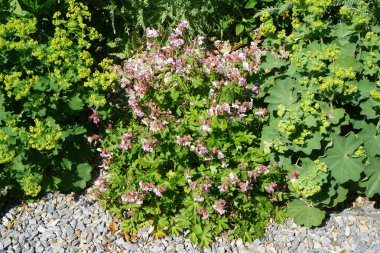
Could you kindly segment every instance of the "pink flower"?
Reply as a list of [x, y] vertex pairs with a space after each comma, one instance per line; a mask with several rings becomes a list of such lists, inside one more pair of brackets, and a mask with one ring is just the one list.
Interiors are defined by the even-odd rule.
[[143, 146], [143, 150], [146, 152], [153, 152], [153, 149], [156, 145], [158, 141], [159, 140], [155, 139], [151, 141], [147, 141], [146, 139], [142, 138], [141, 137], [141, 141]]
[[277, 186], [277, 184], [273, 182], [272, 182], [266, 187], [264, 187], [266, 191], [268, 191], [270, 193], [274, 192]]
[[140, 181], [139, 184], [140, 188], [145, 192], [147, 192], [153, 190], [154, 186], [153, 184], [149, 183], [145, 183]]
[[260, 117], [264, 117], [266, 115], [267, 111], [265, 108], [259, 108], [258, 110], [257, 108], [255, 114]]
[[228, 186], [227, 183], [223, 183], [218, 187], [220, 192], [224, 192], [224, 191], [228, 190]]
[[101, 149], [102, 148], [97, 148], [97, 151], [101, 153], [100, 154], [101, 158], [106, 158], [110, 157], [110, 155], [105, 148]]
[[219, 160], [220, 158], [220, 160], [224, 158], [224, 154], [220, 151], [218, 151], [218, 155], [217, 156]]
[[202, 215], [202, 219], [205, 220], [209, 218], [209, 216], [208, 211], [204, 208], [202, 207], [198, 207], [197, 209], [197, 213], [201, 215]]
[[258, 94], [260, 92], [260, 88], [258, 86], [254, 86], [251, 90], [253, 93]]
[[226, 206], [226, 201], [224, 199], [220, 199], [218, 202], [217, 200], [213, 206], [214, 210], [220, 214], [222, 215], [225, 214], [226, 210], [224, 208], [225, 204]]
[[170, 44], [172, 47], [176, 47], [177, 48], [183, 45], [184, 43], [185, 42], [181, 39], [175, 39], [171, 41], [170, 40]]
[[123, 194], [121, 197], [122, 201], [130, 203], [134, 203], [136, 201], [138, 194], [138, 192], [136, 191], [131, 191], [126, 194]]
[[146, 32], [147, 36], [147, 38], [156, 38], [162, 35], [160, 33], [158, 30], [151, 28], [147, 28]]
[[88, 142], [91, 144], [94, 142], [96, 144], [99, 140], [99, 143], [102, 139], [100, 135], [94, 134], [94, 135], [87, 137]]
[[210, 191], [211, 185], [212, 184], [203, 183], [198, 185], [201, 190], [205, 193], [208, 193]]
[[191, 141], [192, 139], [190, 135], [187, 135], [182, 137], [178, 136], [176, 137], [177, 139], [177, 144], [180, 145], [185, 146], [189, 146], [191, 145]]
[[120, 145], [121, 149], [125, 150], [130, 149], [132, 148], [132, 144], [131, 140], [127, 139], [126, 140], [122, 140], [120, 143]]
[[93, 114], [89, 116], [89, 119], [93, 121], [94, 125], [95, 123], [97, 126], [100, 121], [100, 117], [96, 109], [95, 109], [91, 107], [92, 113]]
[[203, 155], [208, 153], [208, 152], [207, 148], [200, 144], [199, 143], [195, 149], [195, 153], [199, 155]]
[[229, 179], [231, 183], [234, 183], [238, 181], [239, 179], [231, 172], [229, 175], [228, 179]]
[[201, 131], [206, 132], [211, 132], [212, 129], [210, 128], [211, 122], [212, 121], [207, 120], [203, 120], [205, 121], [202, 121]]
[[177, 26], [178, 29], [183, 30], [187, 28], [188, 28], [189, 24], [190, 23], [186, 20], [184, 20], [180, 22]]
[[245, 183], [241, 182], [238, 183], [240, 188], [242, 192], [246, 192], [248, 190], [249, 186], [249, 182], [247, 180]]
[[154, 186], [153, 191], [156, 195], [156, 196], [161, 197], [163, 192], [164, 192], [167, 190], [163, 187], [155, 187]]
[[194, 201], [201, 202], [205, 201], [204, 200], [204, 196], [203, 198], [200, 194], [196, 193], [195, 195], [194, 193]]

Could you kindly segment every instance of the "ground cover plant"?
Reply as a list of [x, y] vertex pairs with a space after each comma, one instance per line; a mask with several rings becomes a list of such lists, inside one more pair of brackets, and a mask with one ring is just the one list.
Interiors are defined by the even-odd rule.
[[[262, 133], [261, 146], [271, 157], [271, 161], [279, 161], [279, 165], [290, 172], [289, 187], [295, 199], [289, 203], [288, 214], [299, 224], [310, 226], [320, 225], [325, 215], [322, 210], [333, 207], [346, 200], [350, 194], [364, 194], [370, 197], [380, 193], [378, 160], [380, 155], [379, 128], [380, 124], [379, 75], [379, 3], [375, 1], [284, 1], [277, 4], [276, 8], [261, 11], [261, 23], [258, 33], [269, 38], [265, 46], [272, 47], [282, 43], [291, 53], [288, 61], [279, 61], [270, 57], [265, 60], [268, 70], [278, 73], [263, 80], [264, 101], [268, 103], [269, 120]], [[274, 25], [285, 15], [290, 20], [281, 30]], [[271, 34], [261, 30], [266, 26], [273, 26]]]
[[[60, 189], [65, 191], [84, 188], [91, 177], [91, 151], [87, 143], [87, 135], [96, 121], [104, 113], [99, 109], [106, 105], [104, 91], [111, 85], [116, 76], [111, 74], [111, 63], [105, 59], [97, 66], [89, 51], [94, 43], [102, 37], [95, 30], [84, 23], [91, 16], [85, 6], [74, 1], [67, 1], [65, 13], [56, 12], [51, 24], [54, 29], [50, 33], [46, 29], [42, 32], [39, 28], [39, 19], [21, 9], [19, 4], [2, 11], [6, 17], [0, 25], [0, 190], [3, 197], [20, 194], [34, 197], [42, 190]], [[92, 121], [87, 117], [92, 116]]]

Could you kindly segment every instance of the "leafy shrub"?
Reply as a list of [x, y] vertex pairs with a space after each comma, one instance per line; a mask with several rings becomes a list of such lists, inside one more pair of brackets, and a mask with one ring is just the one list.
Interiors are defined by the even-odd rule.
[[[380, 152], [379, 139], [380, 112], [379, 53], [379, 38], [378, 1], [296, 1], [278, 2], [277, 9], [286, 4], [289, 17], [288, 28], [284, 36], [277, 36], [282, 31], [276, 25], [274, 34], [260, 34], [266, 38], [263, 45], [271, 47], [283, 44], [281, 48], [290, 50], [289, 61], [275, 59], [268, 55], [261, 66], [270, 73], [261, 77], [264, 101], [268, 103], [269, 119], [262, 132], [261, 147], [270, 157], [271, 162], [278, 161], [281, 167], [289, 171], [289, 187], [295, 199], [289, 205], [289, 214], [299, 224], [314, 226], [321, 224], [325, 214], [320, 209], [331, 208], [346, 200], [349, 194], [363, 193], [370, 197], [380, 193], [379, 175], [380, 171], [378, 165]], [[279, 18], [276, 13], [267, 10], [261, 11], [263, 24], [269, 22], [275, 25]]]
[[97, 66], [90, 52], [91, 44], [101, 38], [94, 28], [87, 26], [85, 22], [90, 18], [90, 14], [85, 6], [69, 0], [65, 19], [59, 12], [54, 14], [53, 25], [55, 29], [51, 37], [41, 36], [42, 32], [37, 29], [39, 20], [29, 14], [25, 16], [15, 16], [15, 10], [7, 12], [7, 18], [0, 26], [0, 165], [0, 189], [3, 196], [12, 189], [17, 192], [21, 188], [26, 195], [35, 196], [43, 189], [47, 190], [60, 188], [65, 191], [84, 188], [91, 177], [92, 168], [89, 163], [92, 153], [87, 144], [86, 137], [93, 127], [88, 118], [93, 108], [93, 122], [97, 117], [106, 117], [105, 111], [96, 112], [96, 109], [105, 108], [106, 102], [104, 92], [118, 76], [110, 73], [111, 67], [109, 60], [105, 60]]
[[[285, 196], [282, 192], [285, 183], [283, 173], [276, 163], [268, 164], [268, 158], [259, 147], [262, 127], [267, 119], [267, 110], [257, 97], [261, 90], [254, 84], [254, 80], [247, 80], [246, 76], [259, 71], [261, 58], [269, 52], [260, 50], [256, 43], [242, 50], [230, 52], [207, 51], [204, 47], [202, 36], [185, 45], [182, 37], [188, 22], [181, 22], [170, 35], [167, 46], [160, 47], [159, 31], [148, 28], [147, 33], [147, 50], [132, 57], [119, 69], [120, 85], [116, 92], [124, 92], [125, 98], [117, 103], [118, 107], [124, 108], [124, 117], [107, 130], [108, 135], [102, 138], [100, 150], [104, 168], [110, 171], [110, 179], [99, 178], [96, 182], [100, 189], [92, 193], [95, 199], [102, 193], [103, 204], [123, 220], [122, 227], [128, 234], [135, 235], [141, 228], [153, 226], [155, 237], [161, 237], [167, 233], [178, 235], [185, 229], [190, 231], [189, 236], [193, 242], [198, 242], [200, 246], [209, 245], [212, 237], [230, 228], [230, 237], [239, 237], [249, 241], [254, 236], [262, 235], [269, 216], [275, 215], [275, 210], [280, 210], [275, 203], [282, 201]], [[92, 136], [89, 140], [99, 140], [99, 136]], [[219, 50], [225, 50], [220, 43]], [[283, 56], [272, 53], [276, 57]]]
[[[116, 48], [110, 50], [120, 56], [129, 56], [142, 46], [144, 31], [149, 27], [155, 27], [159, 29], [164, 33], [170, 33], [171, 27], [183, 20], [192, 20], [187, 33], [190, 38], [200, 34], [226, 39], [235, 40], [234, 35], [230, 26], [231, 22], [240, 18], [245, 11], [243, 2], [231, 0], [194, 0], [190, 1], [178, 0], [116, 0], [118, 1], [110, 0], [107, 1], [99, 0], [84, 1], [89, 8], [94, 17], [92, 25], [97, 28], [98, 31], [107, 36], [110, 46]], [[124, 50], [124, 54], [120, 54], [120, 50]]]

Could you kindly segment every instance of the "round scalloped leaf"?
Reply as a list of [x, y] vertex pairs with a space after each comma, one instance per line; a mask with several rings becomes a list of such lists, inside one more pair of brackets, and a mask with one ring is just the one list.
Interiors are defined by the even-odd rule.
[[289, 203], [288, 207], [288, 211], [287, 213], [289, 217], [293, 218], [295, 223], [299, 225], [305, 225], [305, 226], [310, 228], [312, 227], [321, 225], [325, 217], [325, 212], [317, 208], [309, 206], [305, 202], [301, 200], [296, 199]]
[[338, 204], [346, 200], [346, 196], [348, 192], [348, 189], [345, 188], [340, 185], [338, 185], [338, 187], [336, 191], [337, 194], [336, 195], [332, 200], [332, 202], [330, 204], [331, 207], [335, 207]]
[[366, 196], [371, 197], [372, 197], [376, 194], [380, 194], [380, 157], [376, 156], [377, 157], [372, 158], [370, 162], [370, 163], [365, 170], [365, 173], [368, 177], [368, 179], [360, 183], [360, 186], [366, 188], [365, 192]]
[[370, 91], [374, 89], [376, 89], [376, 84], [367, 80], [361, 80], [358, 84], [357, 86], [359, 90], [360, 94], [360, 96], [359, 100], [361, 100], [366, 99], [370, 97]]
[[335, 125], [339, 123], [344, 117], [346, 113], [344, 109], [342, 108], [331, 108], [329, 104], [325, 103], [320, 103], [320, 106], [324, 113], [326, 113], [327, 116], [330, 122]]
[[297, 82], [291, 78], [286, 78], [286, 79], [276, 82], [275, 85], [268, 90], [269, 96], [265, 98], [265, 102], [269, 104], [268, 106], [268, 110], [272, 111], [276, 109], [280, 104], [287, 106], [296, 102], [298, 98], [296, 93], [294, 90], [295, 85], [297, 85]]
[[337, 135], [333, 135], [333, 146], [327, 150], [325, 158], [321, 159], [328, 165], [332, 175], [340, 184], [344, 183], [350, 180], [355, 181], [360, 180], [360, 175], [364, 169], [364, 164], [362, 163], [360, 158], [353, 158], [352, 154], [358, 147], [362, 142], [361, 140], [356, 138], [353, 134], [348, 135], [350, 136], [344, 137]]
[[323, 136], [318, 132], [317, 132], [313, 134], [312, 138], [307, 140], [306, 143], [306, 147], [301, 149], [306, 155], [310, 155], [313, 150], [317, 150], [321, 149], [321, 141], [323, 140]]
[[366, 152], [370, 157], [372, 157], [376, 155], [380, 155], [380, 135], [377, 134], [377, 130], [375, 125], [373, 124], [369, 124], [365, 126], [359, 134], [359, 136], [362, 140], [363, 141]]
[[362, 108], [361, 114], [365, 116], [369, 119], [374, 119], [379, 118], [379, 114], [378, 113], [380, 110], [380, 103], [371, 98], [366, 101], [360, 104], [361, 110]]

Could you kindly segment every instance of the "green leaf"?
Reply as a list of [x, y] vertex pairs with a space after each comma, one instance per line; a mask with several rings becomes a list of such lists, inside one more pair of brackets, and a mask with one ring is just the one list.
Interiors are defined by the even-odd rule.
[[372, 157], [376, 155], [380, 155], [380, 134], [377, 134], [377, 130], [375, 125], [373, 124], [367, 124], [358, 135], [362, 140], [363, 141], [366, 152], [370, 157]]
[[288, 65], [288, 62], [286, 60], [277, 58], [271, 55], [272, 54], [267, 54], [263, 63], [261, 63], [261, 68], [266, 70], [271, 71], [272, 69], [284, 67], [284, 66]]
[[249, 9], [251, 9], [255, 7], [257, 3], [257, 0], [249, 0], [246, 4], [244, 8]]
[[237, 35], [241, 34], [244, 30], [244, 28], [245, 28], [243, 24], [237, 24], [235, 29], [236, 35]]
[[295, 223], [299, 225], [305, 225], [305, 226], [310, 228], [314, 226], [318, 226], [321, 225], [325, 217], [325, 212], [320, 210], [320, 209], [313, 207], [307, 205], [304, 201], [296, 199], [289, 203], [287, 213], [289, 217], [293, 218]]
[[206, 225], [202, 227], [200, 225], [196, 224], [193, 229], [194, 232], [198, 242], [198, 246], [201, 247], [208, 247], [208, 245], [212, 242], [211, 235], [211, 229], [209, 225]]
[[361, 109], [361, 114], [365, 116], [369, 119], [375, 119], [379, 118], [379, 114], [378, 113], [380, 110], [380, 103], [371, 98], [366, 101], [360, 104]]
[[92, 167], [87, 163], [81, 163], [76, 166], [76, 170], [72, 176], [73, 184], [72, 184], [74, 188], [84, 189], [86, 187], [86, 183], [91, 179], [91, 175]]
[[321, 141], [323, 140], [323, 136], [320, 133], [316, 132], [315, 132], [312, 137], [312, 138], [307, 140], [306, 143], [306, 147], [301, 149], [305, 154], [310, 155], [313, 150], [319, 150], [321, 147]]
[[374, 89], [376, 89], [376, 84], [367, 80], [361, 80], [358, 84], [357, 86], [360, 93], [360, 97], [359, 100], [368, 99], [370, 96], [370, 91]]
[[295, 88], [296, 81], [290, 78], [286, 78], [286, 79], [278, 81], [273, 87], [268, 90], [269, 96], [265, 98], [265, 102], [269, 104], [268, 106], [268, 110], [272, 111], [276, 109], [280, 104], [284, 105], [285, 107], [296, 102], [297, 100], [297, 96], [295, 91], [294, 90], [294, 86]]
[[337, 135], [333, 135], [333, 147], [327, 150], [326, 157], [322, 159], [328, 165], [332, 175], [339, 183], [344, 183], [350, 180], [356, 181], [360, 180], [360, 175], [364, 168], [364, 164], [362, 163], [360, 158], [355, 158], [351, 157], [352, 154], [358, 147], [362, 142], [361, 140], [356, 138], [353, 134], [348, 135], [350, 136], [344, 137]]
[[61, 165], [64, 170], [69, 170], [70, 172], [72, 168], [72, 164], [71, 161], [65, 158], [63, 158], [61, 162]]
[[325, 106], [321, 106], [321, 107], [326, 114], [330, 122], [335, 125], [339, 123], [344, 117], [346, 113], [344, 109], [342, 108], [331, 108], [327, 105]]
[[347, 198], [346, 196], [348, 192], [348, 189], [345, 188], [340, 185], [338, 185], [338, 187], [336, 191], [337, 194], [336, 194], [335, 198], [332, 199], [332, 203], [330, 205], [331, 207], [335, 207], [338, 204], [346, 200]]
[[359, 61], [358, 62], [354, 56], [347, 56], [343, 57], [339, 57], [334, 63], [336, 64], [329, 65], [332, 67], [332, 71], [338, 67], [348, 68], [352, 68], [354, 72], [355, 71], [360, 71], [362, 66], [362, 65]]
[[366, 188], [365, 192], [366, 196], [371, 197], [372, 197], [376, 194], [380, 194], [380, 157], [376, 156], [377, 157], [372, 158], [370, 162], [370, 163], [365, 170], [365, 174], [369, 177], [364, 181], [360, 182], [360, 186]]
[[75, 111], [82, 110], [84, 105], [84, 103], [82, 99], [81, 99], [79, 94], [76, 95], [76, 96], [70, 99], [69, 104], [69, 108]]
[[17, 15], [22, 15], [24, 14], [22, 9], [18, 1], [19, 0], [11, 0], [10, 3], [10, 5], [12, 9], [12, 13], [16, 14]]

